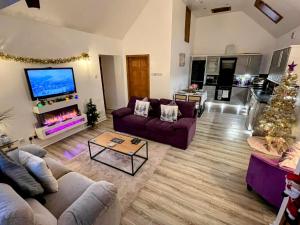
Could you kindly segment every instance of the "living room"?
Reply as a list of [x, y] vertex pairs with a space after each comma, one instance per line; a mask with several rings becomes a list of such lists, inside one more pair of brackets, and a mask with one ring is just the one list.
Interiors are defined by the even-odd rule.
[[[280, 147], [280, 156], [299, 141], [299, 104], [296, 100], [292, 75], [300, 72], [300, 52], [300, 3], [293, 0], [283, 1], [201, 0], [91, 0], [87, 1], [3, 0], [0, 4], [0, 137], [0, 175], [13, 181], [4, 171], [5, 160], [14, 159], [33, 175], [34, 180], [40, 181], [34, 171], [29, 170], [28, 152], [36, 156], [52, 181], [52, 190], [45, 189], [45, 194], [33, 196], [18, 192], [25, 186], [11, 185], [20, 196], [0, 180], [1, 189], [5, 188], [0, 197], [5, 205], [12, 204], [22, 216], [22, 220], [14, 219], [15, 211], [0, 207], [0, 224], [100, 224], [104, 225], [161, 224], [277, 224], [287, 216], [289, 224], [297, 223], [286, 215], [277, 214], [278, 210], [288, 208], [281, 195], [285, 187], [285, 176], [292, 171], [297, 173], [294, 156], [292, 169], [264, 169], [275, 157], [258, 157], [254, 153], [264, 148], [258, 145], [262, 139], [255, 139], [254, 125], [261, 124], [263, 111], [260, 106], [272, 109], [271, 99], [280, 100], [272, 96], [281, 91], [283, 80], [291, 84], [290, 92], [284, 92], [285, 96], [291, 94], [291, 105], [285, 105], [286, 113], [281, 115], [282, 106], [276, 115], [292, 119], [283, 122], [294, 139], [284, 151]], [[278, 49], [284, 72], [272, 71], [276, 59]], [[245, 72], [228, 74], [228, 62]], [[220, 83], [223, 72], [231, 78], [229, 87]], [[253, 92], [255, 81], [264, 83], [263, 91]], [[255, 103], [250, 102], [257, 97], [268, 96], [268, 101]], [[254, 59], [259, 59], [253, 71], [247, 72]], [[200, 78], [192, 74], [199, 68], [202, 72]], [[271, 197], [264, 189], [273, 188]], [[285, 58], [284, 52], [286, 48], [290, 54]], [[53, 74], [58, 74], [59, 78], [50, 79]], [[8, 195], [16, 199], [11, 203]], [[88, 199], [94, 194], [97, 199]], [[215, 69], [219, 72], [207, 72]], [[279, 75], [282, 82], [276, 80]], [[11, 175], [12, 167], [7, 173]]]

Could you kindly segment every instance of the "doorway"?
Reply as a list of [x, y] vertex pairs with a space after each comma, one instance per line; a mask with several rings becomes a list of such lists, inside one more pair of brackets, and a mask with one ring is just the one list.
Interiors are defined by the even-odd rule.
[[122, 60], [122, 56], [110, 55], [100, 55], [99, 58], [101, 77], [103, 94], [105, 109], [108, 113], [113, 110], [123, 107], [125, 103], [124, 92], [125, 94], [125, 85], [123, 73]]
[[150, 97], [150, 80], [149, 55], [127, 55], [126, 58], [127, 66], [127, 70], [128, 92], [128, 96], [129, 98], [133, 96], [146, 97]]

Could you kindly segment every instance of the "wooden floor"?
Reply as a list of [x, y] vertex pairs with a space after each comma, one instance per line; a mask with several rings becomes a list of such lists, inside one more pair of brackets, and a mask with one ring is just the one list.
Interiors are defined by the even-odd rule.
[[[246, 191], [245, 177], [250, 155], [250, 150], [245, 140], [249, 134], [244, 128], [245, 118], [244, 111], [232, 109], [220, 110], [215, 107], [208, 107], [197, 123], [196, 136], [188, 149], [184, 151], [173, 148], [168, 149], [164, 158], [139, 192], [132, 204], [123, 214], [122, 225], [212, 225], [216, 224], [245, 225], [266, 225], [273, 221], [276, 212], [254, 193]], [[88, 130], [53, 145], [49, 147], [50, 155], [65, 162], [67, 157], [74, 157], [86, 148], [86, 139], [96, 135], [98, 131], [92, 131]], [[102, 124], [101, 128], [108, 130], [112, 129], [112, 122], [110, 118]], [[65, 151], [61, 151], [63, 147]]]
[[217, 109], [210, 109], [208, 114], [207, 110], [197, 124], [197, 131], [193, 142], [186, 151], [174, 150], [168, 151], [160, 166], [157, 168], [152, 177], [141, 191], [123, 218], [122, 225], [202, 225], [207, 224], [212, 225], [216, 224], [257, 225], [266, 225], [273, 221], [276, 213], [266, 203], [253, 193], [246, 191], [245, 177], [250, 155], [250, 150], [246, 143], [246, 139], [249, 135], [244, 129], [245, 116], [236, 114], [219, 113]]

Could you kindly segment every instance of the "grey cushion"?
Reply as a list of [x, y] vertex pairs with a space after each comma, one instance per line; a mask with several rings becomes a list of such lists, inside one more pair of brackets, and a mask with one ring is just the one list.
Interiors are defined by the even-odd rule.
[[61, 178], [61, 177], [70, 172], [72, 171], [70, 170], [57, 161], [53, 159], [46, 156], [44, 159], [46, 162], [48, 166], [52, 172], [53, 176], [57, 179]]
[[90, 186], [69, 208], [65, 210], [58, 220], [58, 225], [93, 225], [99, 215], [104, 213], [114, 202], [117, 196], [117, 188], [112, 184], [104, 181], [100, 181], [102, 182], [95, 183]]
[[32, 174], [33, 174], [42, 185], [44, 187], [45, 191], [50, 193], [57, 192], [58, 190], [58, 183], [51, 171], [48, 167], [45, 161], [45, 160], [30, 153], [19, 150], [19, 160], [22, 166], [23, 165]]
[[58, 192], [50, 194], [45, 195], [44, 197], [46, 201], [45, 207], [57, 218], [59, 218], [64, 211], [76, 200], [81, 196], [84, 192], [93, 182], [93, 181], [86, 177], [78, 173], [74, 172], [71, 172], [58, 179], [58, 186], [59, 184]]
[[44, 206], [40, 204], [37, 200], [31, 198], [25, 200], [29, 205], [31, 208], [33, 212], [34, 217], [35, 225], [57, 225], [57, 220]]
[[20, 150], [30, 153], [34, 155], [42, 158], [43, 157], [47, 154], [47, 151], [40, 146], [35, 144], [28, 144], [30, 145], [25, 145], [18, 148]]
[[0, 183], [0, 224], [3, 225], [34, 225], [34, 218], [32, 210], [30, 206], [8, 185]]
[[22, 146], [15, 150], [8, 152], [7, 155], [10, 158], [14, 161], [19, 163], [19, 150], [27, 152], [39, 157], [42, 158], [47, 155], [47, 151], [40, 146], [33, 144], [28, 144], [30, 145], [26, 145]]
[[35, 196], [44, 193], [44, 189], [42, 187], [29, 173], [24, 167], [14, 162], [0, 152], [0, 169], [2, 173], [11, 179], [15, 183], [25, 196]]

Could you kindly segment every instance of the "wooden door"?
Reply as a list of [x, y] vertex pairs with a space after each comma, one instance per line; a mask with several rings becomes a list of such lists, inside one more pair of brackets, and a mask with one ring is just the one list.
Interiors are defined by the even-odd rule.
[[144, 97], [150, 97], [150, 93], [149, 68], [149, 55], [135, 55], [133, 56], [126, 56], [127, 63], [127, 67], [128, 89], [128, 94], [129, 98], [133, 96]]

